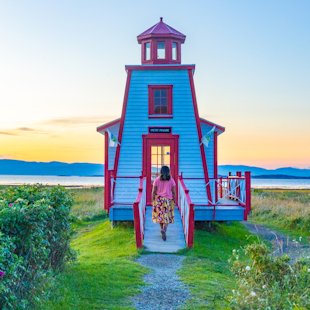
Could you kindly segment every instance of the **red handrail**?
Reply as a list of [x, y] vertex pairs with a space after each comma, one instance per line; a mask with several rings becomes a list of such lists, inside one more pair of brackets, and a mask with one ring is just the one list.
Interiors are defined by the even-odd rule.
[[136, 243], [137, 248], [142, 248], [143, 244], [143, 240], [144, 230], [142, 226], [141, 228], [141, 219], [140, 215], [139, 204], [141, 203], [143, 192], [143, 185], [144, 179], [141, 175], [140, 180], [140, 182], [138, 190], [138, 194], [136, 200], [133, 204], [134, 222], [135, 233]]
[[[224, 198], [225, 197], [229, 199], [236, 200], [238, 203], [238, 205], [244, 208], [244, 220], [247, 220], [247, 217], [251, 209], [251, 173], [248, 171], [246, 171], [243, 176], [239, 170], [234, 177], [231, 173], [226, 177], [220, 176], [216, 178], [209, 178], [209, 182], [214, 182], [215, 187], [216, 191], [219, 191], [219, 198]], [[216, 207], [220, 207], [220, 205], [216, 203], [217, 201], [216, 199], [214, 204], [211, 200], [206, 204], [193, 204], [199, 206], [208, 206], [213, 207], [213, 220], [215, 217]], [[204, 178], [195, 178], [185, 177], [181, 174], [182, 183], [184, 186], [184, 188], [188, 190], [184, 184], [184, 180], [204, 180]], [[225, 202], [225, 206], [235, 206], [235, 204], [226, 204]], [[224, 194], [226, 189], [228, 194]], [[241, 188], [241, 183], [242, 185], [242, 191]]]
[[[183, 227], [185, 235], [186, 243], [188, 248], [192, 248], [193, 247], [194, 239], [194, 205], [191, 200], [189, 193], [189, 191], [185, 185], [182, 176], [179, 176], [180, 185], [184, 191], [185, 196], [188, 207], [189, 208], [188, 213], [188, 223], [186, 223], [186, 219], [183, 214], [181, 206], [179, 206], [180, 211], [182, 219]], [[186, 233], [186, 225], [188, 225], [187, 234]], [[179, 194], [179, 200], [180, 198], [180, 192]]]
[[248, 170], [246, 173], [245, 171], [246, 185], [245, 183], [246, 190], [245, 205], [244, 220], [247, 220], [247, 217], [249, 213], [251, 210], [251, 174]]

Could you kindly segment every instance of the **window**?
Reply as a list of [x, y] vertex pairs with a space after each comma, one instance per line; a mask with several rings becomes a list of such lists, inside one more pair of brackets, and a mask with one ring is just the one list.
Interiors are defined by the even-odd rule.
[[176, 42], [172, 42], [172, 60], [177, 60], [177, 44]]
[[151, 54], [150, 50], [151, 52], [150, 46], [150, 42], [146, 43], [144, 45], [144, 56], [145, 60], [150, 60], [151, 58]]
[[165, 42], [157, 42], [157, 59], [165, 59]]
[[151, 177], [152, 181], [154, 181], [156, 177], [160, 175], [160, 170], [163, 165], [167, 165], [170, 169], [170, 157], [171, 155], [170, 146], [162, 145], [157, 145], [155, 146], [151, 146]]
[[150, 85], [149, 88], [149, 114], [151, 115], [155, 115], [164, 117], [172, 114], [172, 85]]

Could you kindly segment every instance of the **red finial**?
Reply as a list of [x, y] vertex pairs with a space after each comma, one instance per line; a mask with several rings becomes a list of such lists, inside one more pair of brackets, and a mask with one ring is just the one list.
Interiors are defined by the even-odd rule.
[[160, 17], [160, 22], [163, 22], [163, 17]]

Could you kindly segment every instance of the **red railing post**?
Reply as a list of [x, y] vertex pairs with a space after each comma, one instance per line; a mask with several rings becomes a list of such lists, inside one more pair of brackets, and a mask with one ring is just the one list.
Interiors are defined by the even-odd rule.
[[195, 204], [191, 203], [189, 205], [189, 214], [188, 233], [188, 237], [187, 244], [188, 248], [192, 248], [193, 247], [194, 239], [194, 205]]
[[135, 234], [136, 240], [136, 244], [137, 248], [142, 248], [142, 241], [141, 234], [140, 219], [139, 208], [139, 204], [140, 203], [136, 202], [133, 204], [134, 220]]
[[247, 220], [247, 217], [251, 209], [251, 175], [250, 171], [246, 171], [245, 174], [245, 186], [246, 192], [245, 205], [244, 220]]
[[[240, 193], [241, 195], [240, 189], [241, 181], [240, 179], [236, 179], [237, 186], [236, 189], [236, 196], [239, 201], [240, 199]], [[241, 178], [242, 174], [242, 172], [238, 171], [237, 170], [236, 175], [237, 177]]]
[[229, 177], [233, 174], [230, 172], [228, 173], [227, 186], [227, 192], [226, 196], [228, 199], [232, 199], [231, 198], [230, 188], [231, 186]]
[[104, 192], [104, 209], [107, 211], [109, 211], [111, 204], [111, 182], [110, 171], [106, 169], [104, 179], [105, 179]]
[[223, 190], [222, 186], [223, 188], [222, 177], [220, 177], [219, 181], [220, 179], [220, 193], [219, 194], [221, 195], [219, 195], [221, 199], [223, 196]]

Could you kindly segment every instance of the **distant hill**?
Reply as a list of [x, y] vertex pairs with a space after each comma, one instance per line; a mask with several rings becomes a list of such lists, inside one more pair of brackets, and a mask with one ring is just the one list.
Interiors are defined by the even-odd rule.
[[52, 162], [29, 162], [16, 160], [12, 160], [2, 159], [0, 162], [0, 174], [11, 175], [47, 175], [70, 176], [102, 176], [104, 169], [102, 164], [84, 163], [76, 163]]
[[237, 171], [251, 171], [251, 175], [254, 176], [264, 176], [266, 177], [272, 175], [273, 178], [283, 178], [283, 175], [291, 177], [305, 177], [309, 178], [310, 176], [310, 169], [303, 169], [288, 167], [281, 168], [275, 169], [267, 169], [253, 166], [233, 165], [222, 165], [220, 166], [219, 167], [219, 172], [218, 170], [219, 175], [227, 175], [229, 171], [230, 173], [231, 171], [234, 175]]
[[[1, 159], [0, 162], [0, 174], [9, 175], [47, 175], [70, 176], [102, 176], [104, 172], [104, 164], [84, 163], [76, 163], [52, 162], [31, 162], [15, 160]], [[310, 178], [310, 169], [301, 169], [289, 167], [270, 170], [258, 167], [238, 165], [219, 165], [219, 175], [227, 176], [229, 171], [234, 174], [238, 171], [251, 171], [252, 176], [264, 178], [291, 178], [293, 177]]]

